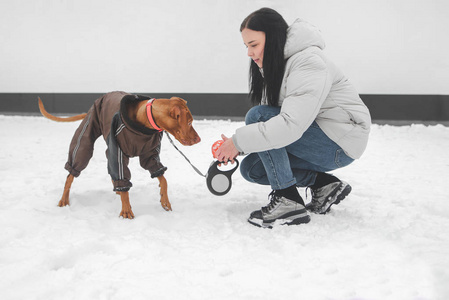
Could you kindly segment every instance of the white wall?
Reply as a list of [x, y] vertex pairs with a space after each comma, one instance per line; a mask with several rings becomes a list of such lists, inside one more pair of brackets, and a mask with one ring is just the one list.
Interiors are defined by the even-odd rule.
[[145, 0], [0, 0], [0, 92], [20, 93], [35, 92], [59, 93], [84, 92], [100, 93], [115, 90], [124, 90], [132, 92], [191, 93], [246, 93], [249, 60], [239, 32], [240, 23], [249, 13], [263, 6], [271, 7], [279, 11], [290, 24], [297, 16], [307, 20], [321, 29], [327, 44], [327, 52], [352, 80], [361, 94], [449, 94], [449, 17], [449, 1], [445, 0], [327, 0], [219, 0], [153, 1]]

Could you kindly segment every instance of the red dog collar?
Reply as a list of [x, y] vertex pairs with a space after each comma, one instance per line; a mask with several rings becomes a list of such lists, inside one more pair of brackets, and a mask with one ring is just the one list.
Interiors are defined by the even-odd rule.
[[146, 107], [147, 116], [150, 123], [153, 128], [158, 131], [161, 132], [164, 130], [159, 127], [157, 126], [154, 120], [152, 113], [152, 107], [151, 109], [154, 100], [156, 99], [154, 97], [147, 102]]

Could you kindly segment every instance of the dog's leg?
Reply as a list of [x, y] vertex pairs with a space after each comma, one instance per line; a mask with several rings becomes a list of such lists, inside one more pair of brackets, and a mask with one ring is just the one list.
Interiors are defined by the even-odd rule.
[[127, 191], [125, 192], [117, 192], [117, 194], [120, 194], [122, 205], [122, 210], [120, 214], [120, 216], [124, 218], [132, 219], [134, 218], [134, 214], [133, 214], [129, 199], [129, 192]]
[[171, 205], [168, 198], [167, 187], [167, 182], [164, 176], [162, 175], [158, 177], [157, 177], [159, 181], [160, 193], [161, 197], [160, 201], [162, 206], [166, 211], [170, 211], [172, 210]]
[[58, 204], [59, 207], [70, 205], [69, 196], [71, 186], [74, 179], [74, 176], [71, 174], [70, 173], [67, 177], [64, 188], [63, 194], [61, 199]]

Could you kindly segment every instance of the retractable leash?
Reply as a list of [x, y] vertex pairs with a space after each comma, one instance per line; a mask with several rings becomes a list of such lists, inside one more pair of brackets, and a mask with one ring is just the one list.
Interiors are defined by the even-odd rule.
[[230, 190], [232, 186], [232, 181], [231, 176], [237, 169], [239, 165], [239, 161], [236, 159], [233, 160], [237, 163], [233, 169], [226, 171], [219, 170], [217, 166], [223, 162], [217, 161], [213, 161], [210, 166], [206, 175], [206, 180], [207, 186], [211, 193], [215, 195], [220, 196], [227, 194]]
[[[233, 169], [225, 171], [218, 169], [219, 164], [224, 163], [217, 160], [212, 162], [206, 174], [202, 174], [190, 161], [177, 147], [174, 143], [169, 134], [165, 131], [166, 134], [170, 142], [173, 146], [187, 161], [197, 173], [201, 176], [206, 178], [206, 182], [207, 186], [211, 193], [215, 195], [220, 196], [227, 194], [230, 190], [232, 186], [232, 181], [231, 176], [237, 169], [239, 165], [239, 162], [236, 158], [235, 160], [237, 164]], [[212, 152], [215, 157], [215, 152], [221, 145], [222, 141], [218, 141], [213, 144], [212, 148]]]

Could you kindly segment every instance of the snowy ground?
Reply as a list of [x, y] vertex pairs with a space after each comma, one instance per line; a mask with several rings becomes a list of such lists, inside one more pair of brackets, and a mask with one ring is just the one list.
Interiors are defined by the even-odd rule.
[[[198, 176], [164, 136], [161, 160], [169, 168], [166, 174], [173, 211], [165, 212], [159, 205], [157, 180], [141, 169], [136, 158], [131, 160], [132, 183], [131, 202], [136, 219], [125, 220], [118, 217], [121, 207], [119, 196], [114, 194], [106, 166], [104, 141], [99, 138], [91, 164], [73, 183], [70, 207], [60, 208], [56, 206], [60, 198], [67, 173], [63, 168], [70, 140], [78, 123], [56, 123], [40, 117], [0, 116], [0, 299], [293, 299], [448, 299], [449, 263], [449, 203], [447, 193], [449, 178], [449, 128], [442, 126], [373, 126], [370, 143], [362, 159], [334, 173], [352, 184], [353, 192], [327, 215], [312, 215], [312, 221], [306, 225], [263, 229], [252, 226], [246, 220], [250, 212], [267, 204], [269, 188], [248, 184], [236, 171], [231, 192], [223, 197], [213, 196], [206, 188], [205, 179]], [[194, 124], [202, 139], [201, 143], [191, 148], [178, 146], [204, 173], [212, 160], [209, 146], [223, 134], [231, 135], [243, 122], [197, 120]]]

